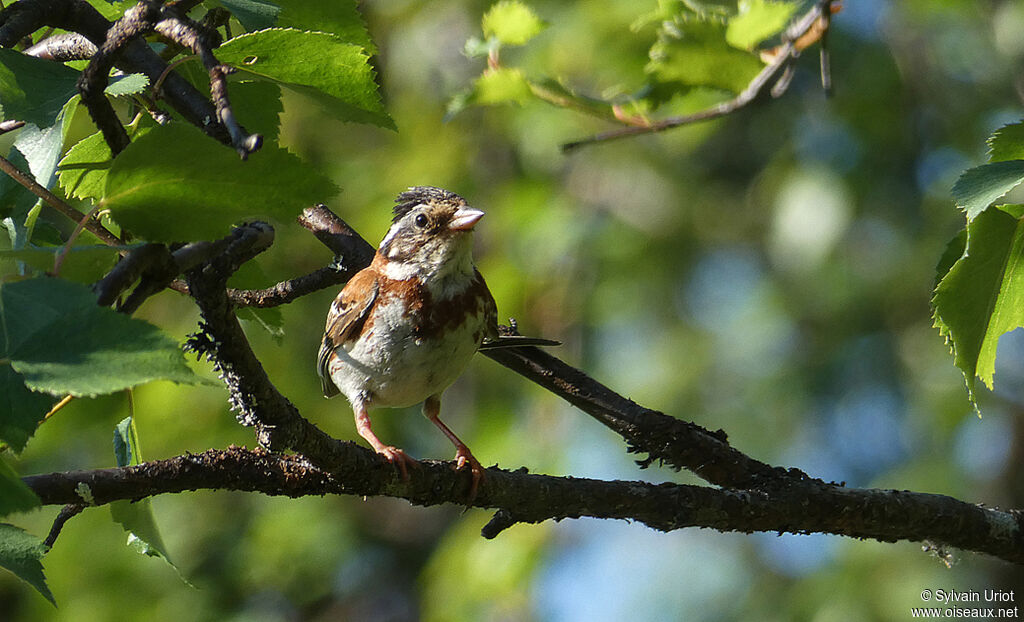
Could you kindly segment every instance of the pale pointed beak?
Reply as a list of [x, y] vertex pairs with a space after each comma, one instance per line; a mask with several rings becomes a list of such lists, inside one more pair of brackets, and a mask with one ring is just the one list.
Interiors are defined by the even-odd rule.
[[483, 211], [467, 207], [457, 209], [449, 225], [449, 229], [457, 231], [468, 231], [473, 229], [475, 225], [485, 214]]

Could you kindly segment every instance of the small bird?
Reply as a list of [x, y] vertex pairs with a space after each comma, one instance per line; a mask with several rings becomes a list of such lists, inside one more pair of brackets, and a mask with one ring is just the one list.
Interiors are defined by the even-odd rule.
[[462, 197], [437, 187], [419, 186], [397, 195], [393, 222], [370, 264], [351, 278], [333, 302], [328, 314], [317, 365], [325, 397], [344, 394], [353, 408], [357, 432], [387, 461], [396, 465], [405, 479], [416, 461], [400, 448], [383, 443], [372, 431], [368, 410], [373, 407], [405, 408], [423, 401], [423, 414], [449, 438], [456, 448], [455, 467], [458, 471], [468, 466], [472, 475], [470, 499], [474, 498], [484, 469], [465, 444], [439, 419], [441, 393], [458, 378], [478, 349], [540, 345], [559, 345], [557, 341], [519, 336], [498, 336], [496, 303], [472, 258], [472, 231], [485, 212], [470, 207]]

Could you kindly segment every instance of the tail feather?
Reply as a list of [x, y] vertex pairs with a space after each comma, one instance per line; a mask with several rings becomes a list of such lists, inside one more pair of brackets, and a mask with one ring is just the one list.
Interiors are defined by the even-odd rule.
[[561, 342], [549, 339], [514, 335], [515, 336], [499, 336], [498, 338], [482, 343], [479, 348], [480, 351], [501, 348], [508, 348], [534, 346], [556, 346], [561, 345]]

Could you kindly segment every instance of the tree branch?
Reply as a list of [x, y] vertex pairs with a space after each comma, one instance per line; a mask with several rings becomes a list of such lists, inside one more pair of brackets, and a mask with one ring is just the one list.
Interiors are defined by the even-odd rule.
[[[769, 466], [730, 447], [724, 431], [713, 432], [638, 405], [536, 347], [489, 351], [491, 358], [559, 395], [626, 439], [630, 451], [648, 453], [641, 466], [660, 460], [678, 468], [686, 468], [722, 488], [636, 482], [616, 482], [526, 474], [490, 467], [472, 506], [500, 509], [483, 533], [490, 538], [517, 522], [534, 523], [582, 516], [636, 520], [661, 531], [697, 526], [729, 531], [817, 532], [885, 541], [912, 540], [982, 552], [1014, 563], [1024, 563], [1024, 513], [981, 507], [946, 496], [895, 490], [855, 489], [809, 477], [800, 470]], [[32, 476], [23, 479], [46, 503], [79, 504], [82, 484], [95, 504], [201, 488], [251, 491], [292, 496], [334, 494], [398, 496], [417, 504], [464, 503], [471, 483], [467, 473], [455, 471], [451, 462], [424, 461], [404, 481], [394, 467], [366, 448], [330, 437], [300, 415], [295, 406], [274, 387], [241, 330], [225, 285], [230, 275], [273, 243], [273, 229], [260, 222], [238, 227], [228, 238], [189, 251], [199, 263], [186, 273], [189, 293], [201, 308], [200, 331], [190, 337], [186, 347], [209, 358], [229, 389], [229, 401], [242, 424], [254, 427], [259, 444], [274, 451], [291, 449], [302, 455], [288, 456], [231, 448], [116, 469]], [[337, 255], [335, 263], [351, 273], [367, 263], [373, 248], [322, 205], [306, 210], [300, 221]]]
[[125, 243], [110, 232], [98, 222], [91, 218], [86, 219], [86, 215], [62, 200], [37, 182], [28, 174], [20, 170], [4, 157], [0, 156], [0, 169], [28, 190], [44, 201], [48, 205], [73, 221], [80, 223], [84, 222], [84, 228], [94, 234], [103, 243], [112, 246], [121, 246]]
[[[490, 538], [512, 524], [585, 517], [639, 521], [663, 532], [689, 527], [705, 527], [721, 531], [810, 533], [819, 532], [885, 541], [937, 541], [964, 549], [987, 553], [1009, 562], [1024, 563], [1024, 545], [1018, 525], [1020, 514], [975, 506], [945, 496], [892, 490], [864, 490], [829, 487], [809, 496], [797, 488], [787, 494], [771, 495], [763, 491], [733, 490], [676, 484], [655, 484], [633, 481], [609, 481], [511, 472], [492, 467], [487, 469], [486, 482], [473, 506], [504, 508], [486, 532]], [[22, 479], [46, 504], [83, 504], [83, 491], [91, 504], [102, 505], [118, 500], [136, 500], [155, 495], [202, 489], [244, 491], [293, 497], [330, 494], [398, 496], [420, 506], [461, 502], [461, 476], [451, 469], [450, 463], [425, 461], [410, 474], [410, 481], [398, 490], [392, 485], [394, 468], [381, 462], [371, 450], [345, 443], [331, 475], [302, 456], [289, 456], [235, 447], [125, 467], [30, 476]]]
[[[209, 136], [227, 145], [233, 145], [231, 134], [221, 121], [216, 106], [185, 79], [173, 71], [168, 71], [168, 64], [140, 38], [126, 37], [122, 46], [112, 51], [114, 65], [126, 73], [143, 73], [153, 85], [160, 83], [160, 95], [188, 121], [201, 129]], [[38, 29], [49, 26], [81, 34], [97, 48], [102, 48], [113, 25], [85, 0], [21, 0], [0, 11], [0, 47], [11, 47]], [[161, 10], [186, 12], [195, 2], [170, 2]], [[94, 89], [88, 94], [99, 110], [98, 97]], [[106, 130], [117, 134], [118, 130], [111, 125]]]

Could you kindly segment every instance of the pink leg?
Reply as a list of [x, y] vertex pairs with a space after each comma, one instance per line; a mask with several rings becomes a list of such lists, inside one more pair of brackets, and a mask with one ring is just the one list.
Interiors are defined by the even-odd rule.
[[394, 446], [386, 445], [372, 432], [370, 420], [365, 405], [354, 406], [355, 423], [357, 431], [373, 448], [379, 454], [390, 463], [398, 467], [404, 480], [408, 480], [408, 467], [419, 465], [416, 461], [402, 450]]
[[423, 409], [424, 415], [447, 436], [456, 447], [456, 469], [461, 470], [468, 464], [473, 478], [467, 504], [471, 505], [476, 496], [479, 485], [484, 476], [484, 469], [465, 444], [439, 419], [440, 405], [439, 395], [433, 395], [424, 402]]

